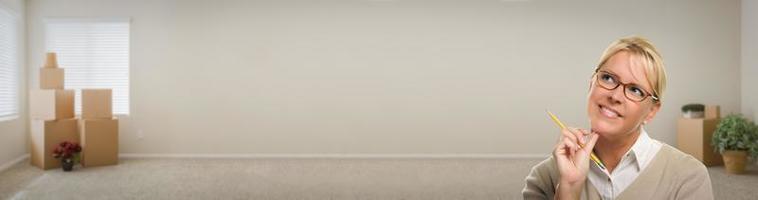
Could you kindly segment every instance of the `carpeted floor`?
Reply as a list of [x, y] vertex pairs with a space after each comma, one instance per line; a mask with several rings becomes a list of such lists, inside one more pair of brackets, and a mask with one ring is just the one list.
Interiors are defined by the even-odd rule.
[[[0, 173], [0, 199], [519, 199], [524, 177], [539, 160], [523, 159], [168, 159], [122, 159], [119, 165], [106, 167], [78, 168], [72, 172], [63, 172], [59, 170], [42, 171], [24, 162]], [[744, 175], [726, 175], [722, 167], [709, 168], [716, 199], [754, 199], [758, 194], [758, 171], [754, 168]]]

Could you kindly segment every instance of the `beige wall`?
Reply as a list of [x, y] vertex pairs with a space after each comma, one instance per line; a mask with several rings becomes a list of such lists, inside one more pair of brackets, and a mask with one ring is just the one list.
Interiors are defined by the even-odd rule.
[[[621, 36], [636, 34], [647, 36], [659, 46], [668, 65], [670, 87], [663, 110], [648, 128], [653, 138], [675, 145], [675, 122], [681, 105], [692, 102], [722, 105], [723, 113], [738, 112], [740, 108], [740, 2], [736, 0], [720, 1], [645, 1], [641, 2], [593, 1], [437, 1], [427, 0], [407, 1], [331, 0], [327, 1], [157, 0], [28, 0], [29, 69], [40, 66], [44, 50], [43, 17], [131, 17], [131, 101], [132, 114], [121, 119], [121, 153], [174, 154], [302, 154], [509, 154], [544, 155], [550, 151], [558, 133], [543, 111], [549, 108], [570, 125], [586, 126], [586, 94], [590, 72], [607, 44]], [[30, 84], [36, 83], [37, 73], [30, 70]]]
[[0, 0], [0, 4], [9, 8], [18, 15], [20, 21], [18, 34], [19, 38], [19, 50], [18, 54], [19, 68], [19, 100], [20, 112], [18, 118], [4, 121], [0, 121], [0, 171], [1, 169], [22, 156], [24, 156], [27, 151], [27, 139], [26, 129], [27, 123], [26, 117], [26, 78], [25, 57], [25, 28], [24, 21], [25, 17], [24, 10], [25, 12], [23, 0]]
[[751, 117], [754, 121], [758, 120], [758, 55], [758, 28], [758, 1], [754, 0], [743, 0], [741, 10], [741, 18], [742, 58], [741, 56], [742, 66], [741, 78], [742, 84], [742, 111], [746, 116]]

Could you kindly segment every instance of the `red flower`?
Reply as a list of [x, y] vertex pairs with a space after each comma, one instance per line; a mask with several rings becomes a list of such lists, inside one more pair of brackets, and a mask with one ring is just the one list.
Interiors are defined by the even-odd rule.
[[64, 141], [59, 144], [53, 151], [53, 157], [55, 158], [66, 159], [70, 159], [76, 155], [76, 154], [80, 153], [82, 149], [80, 145], [78, 143], [74, 142]]

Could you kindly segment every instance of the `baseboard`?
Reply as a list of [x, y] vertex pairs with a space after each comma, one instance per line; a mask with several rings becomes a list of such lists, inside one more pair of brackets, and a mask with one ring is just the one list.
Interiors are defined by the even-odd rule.
[[123, 153], [118, 156], [121, 158], [197, 158], [220, 159], [290, 159], [294, 158], [299, 159], [542, 159], [547, 158], [550, 154], [157, 154]]
[[29, 158], [30, 155], [29, 154], [25, 154], [4, 164], [0, 165], [0, 172], [4, 171], [16, 164], [23, 161], [28, 158]]

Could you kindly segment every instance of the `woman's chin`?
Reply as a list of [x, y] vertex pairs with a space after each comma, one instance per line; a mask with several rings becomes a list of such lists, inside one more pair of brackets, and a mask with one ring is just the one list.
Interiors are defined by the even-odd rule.
[[606, 134], [615, 132], [619, 129], [619, 125], [609, 123], [605, 122], [592, 122], [591, 125], [591, 130], [596, 133], [600, 135], [604, 135]]

